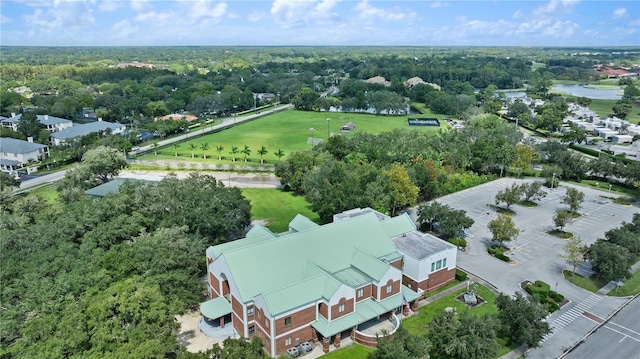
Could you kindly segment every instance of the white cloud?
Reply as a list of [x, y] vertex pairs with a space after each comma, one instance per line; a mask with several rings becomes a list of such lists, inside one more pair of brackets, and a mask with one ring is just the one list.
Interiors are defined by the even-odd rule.
[[619, 19], [625, 16], [627, 12], [626, 8], [617, 8], [613, 11], [612, 18], [615, 19]]
[[537, 8], [533, 12], [534, 15], [540, 15], [549, 14], [556, 15], [561, 12], [570, 12], [573, 8], [581, 0], [550, 0], [548, 3]]
[[519, 10], [516, 10], [512, 16], [513, 19], [519, 19], [523, 17], [523, 15], [521, 11], [521, 10], [517, 9]]
[[340, 18], [333, 10], [341, 0], [299, 1], [301, 0], [274, 0], [271, 7], [270, 12], [276, 22], [285, 28], [289, 28], [301, 26], [309, 24], [322, 24], [328, 22], [333, 22]]
[[432, 1], [434, 2], [430, 2], [429, 6], [432, 8], [435, 8], [446, 7], [450, 5], [446, 2], [438, 1]]
[[203, 18], [209, 18], [218, 19], [224, 16], [226, 12], [227, 6], [226, 2], [217, 2], [211, 8], [207, 5], [213, 3], [205, 0], [204, 0], [200, 0], [196, 1], [190, 2], [191, 8], [190, 14], [192, 18], [191, 20], [197, 20]]
[[147, 11], [151, 8], [149, 4], [149, 0], [130, 0], [130, 8], [136, 11]]
[[248, 19], [249, 22], [258, 22], [265, 18], [266, 16], [266, 14], [262, 12], [253, 12], [249, 14]]
[[1, 15], [0, 13], [0, 24], [5, 24], [11, 22], [11, 19], [8, 17], [4, 15]]
[[113, 1], [103, 0], [98, 3], [98, 9], [101, 11], [106, 12], [110, 12], [114, 11], [119, 8], [123, 5], [122, 1]]
[[138, 33], [139, 29], [138, 26], [134, 26], [126, 19], [121, 21], [114, 24], [111, 29], [115, 36], [122, 38], [128, 38], [130, 35]]
[[[369, 4], [368, 0], [363, 0], [358, 3], [354, 9], [358, 13], [358, 17], [363, 20], [369, 21], [373, 21], [377, 19], [388, 20], [401, 20], [405, 17], [405, 13], [401, 11], [393, 11], [381, 8], [375, 7]], [[411, 15], [415, 15], [415, 13], [410, 13]]]
[[173, 15], [172, 13], [166, 12], [158, 13], [160, 12], [150, 11], [151, 12], [147, 12], [139, 13], [135, 18], [135, 20], [141, 22], [152, 22], [156, 23], [163, 22], [168, 19], [170, 19]]
[[27, 25], [32, 27], [32, 33], [65, 31], [93, 27], [96, 22], [91, 9], [87, 1], [55, 1], [49, 3], [49, 7], [37, 7], [32, 14], [24, 16], [24, 20]]

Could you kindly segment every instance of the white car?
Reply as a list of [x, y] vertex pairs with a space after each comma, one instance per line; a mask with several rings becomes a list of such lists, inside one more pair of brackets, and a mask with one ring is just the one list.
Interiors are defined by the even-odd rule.
[[138, 146], [133, 146], [131, 149], [132, 152], [136, 152], [140, 150], [140, 147]]

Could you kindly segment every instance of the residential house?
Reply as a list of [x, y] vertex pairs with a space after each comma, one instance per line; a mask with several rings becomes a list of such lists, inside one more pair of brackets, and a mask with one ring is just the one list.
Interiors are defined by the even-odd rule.
[[[62, 130], [73, 126], [72, 121], [65, 119], [53, 116], [45, 115], [37, 115], [37, 119], [45, 128], [47, 130], [51, 132], [57, 132]], [[18, 131], [18, 124], [22, 117], [22, 114], [17, 114], [12, 113], [10, 118], [0, 118], [0, 125], [1, 125], [14, 131]]]
[[383, 85], [386, 87], [387, 87], [391, 86], [391, 82], [386, 80], [384, 77], [380, 76], [376, 76], [365, 80], [366, 83], [373, 84], [378, 84]]
[[2, 137], [0, 140], [0, 169], [10, 172], [15, 171], [33, 162], [41, 161], [49, 156], [49, 150], [48, 146], [27, 141], [12, 138]]
[[154, 122], [161, 120], [167, 120], [180, 121], [185, 120], [190, 122], [198, 120], [198, 117], [193, 115], [187, 114], [181, 114], [175, 113], [156, 118], [155, 117]]
[[430, 86], [436, 90], [441, 91], [441, 87], [438, 85], [433, 83], [429, 83], [424, 81], [419, 77], [412, 77], [404, 82], [404, 86], [406, 87], [410, 87], [411, 88], [419, 84], [429, 85]]
[[328, 353], [331, 343], [339, 348], [341, 339], [346, 336], [363, 345], [376, 346], [377, 336], [361, 328], [373, 323], [388, 325], [391, 336], [399, 326], [398, 314], [406, 315], [417, 308], [417, 302], [422, 292], [441, 287], [455, 279], [456, 247], [446, 242], [419, 232], [407, 214], [392, 218], [369, 208], [359, 208], [334, 216], [334, 222], [320, 226], [300, 214], [290, 222], [288, 232], [276, 234], [259, 225], [252, 228], [243, 239], [209, 247], [206, 251], [208, 274], [208, 290], [211, 300], [201, 304], [201, 313], [209, 320], [219, 321], [220, 327], [229, 324], [244, 338], [260, 337], [269, 356], [274, 357], [305, 341], [321, 342], [324, 351]]
[[83, 124], [75, 124], [71, 127], [65, 129], [54, 133], [51, 136], [51, 143], [54, 145], [59, 145], [73, 139], [79, 138], [87, 135], [91, 133], [99, 133], [108, 131], [112, 134], [116, 134], [123, 133], [127, 129], [125, 125], [115, 122], [114, 123], [103, 121], [94, 122]]

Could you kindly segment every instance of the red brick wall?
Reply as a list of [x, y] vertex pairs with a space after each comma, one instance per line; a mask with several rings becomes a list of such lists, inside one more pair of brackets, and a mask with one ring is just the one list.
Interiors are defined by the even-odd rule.
[[322, 302], [318, 304], [318, 312], [326, 319], [328, 319], [328, 304]]
[[[247, 322], [253, 321], [255, 317], [255, 310], [257, 309], [256, 307], [252, 305], [248, 305], [247, 307]], [[254, 309], [254, 313], [252, 314], [251, 315], [248, 311], [251, 307], [252, 308]]]
[[[366, 286], [356, 289], [356, 300], [357, 302], [371, 297], [372, 295], [372, 285], [366, 285]], [[363, 296], [361, 297], [357, 297], [358, 291], [359, 289], [363, 289]]]
[[[383, 300], [388, 297], [391, 296], [400, 292], [400, 281], [394, 281], [390, 278], [385, 285], [381, 287], [381, 291], [380, 298], [379, 300]], [[387, 293], [387, 287], [388, 285], [392, 285], [392, 289], [390, 293]]]
[[[231, 296], [231, 302], [232, 310], [235, 316], [239, 318], [244, 323], [243, 317], [244, 319], [243, 307], [242, 305], [235, 297]], [[244, 330], [243, 330], [238, 333], [244, 333]]]
[[209, 271], [209, 278], [210, 284], [213, 289], [212, 288], [211, 298], [217, 298], [219, 295], [219, 282], [217, 278], [211, 273]]
[[[308, 324], [316, 320], [316, 315], [315, 306], [311, 306], [313, 307], [306, 308], [292, 314], [287, 317], [291, 317], [291, 325], [285, 326], [285, 317], [279, 318], [275, 320], [275, 336], [281, 335], [281, 334], [299, 327], [304, 326], [308, 326]], [[309, 337], [311, 335], [309, 331]]]
[[[300, 343], [307, 341], [311, 341], [312, 337], [312, 330], [311, 326], [305, 326], [305, 327], [277, 338], [275, 342], [276, 348], [276, 354], [281, 354], [291, 347], [295, 346]], [[291, 345], [286, 345], [285, 343], [286, 339], [290, 337], [291, 339]], [[299, 340], [296, 343], [296, 338]]]
[[376, 285], [372, 284], [371, 286], [372, 290], [372, 298], [376, 299], [377, 301], [378, 297], [378, 287]]
[[399, 259], [391, 263], [391, 266], [402, 271], [402, 259]]
[[[347, 299], [343, 297], [339, 300], [338, 304], [332, 306], [331, 309], [331, 320], [334, 320], [340, 317], [350, 313], [353, 312], [354, 308], [354, 300], [353, 298]], [[339, 308], [341, 304], [345, 304], [345, 309], [343, 312], [339, 312]]]
[[410, 278], [406, 278], [412, 285], [411, 289], [415, 291], [419, 288], [427, 292], [437, 289], [455, 280], [455, 269], [446, 270], [448, 268], [444, 268], [440, 270], [429, 274], [428, 278], [418, 283]]
[[229, 294], [230, 292], [229, 284], [228, 280], [224, 280], [223, 282], [222, 280], [222, 294], [223, 296]]

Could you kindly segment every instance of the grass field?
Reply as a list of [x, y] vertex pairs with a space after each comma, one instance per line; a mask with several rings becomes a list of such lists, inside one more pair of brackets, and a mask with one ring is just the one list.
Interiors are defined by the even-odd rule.
[[607, 295], [614, 296], [632, 296], [636, 294], [640, 293], [640, 269], [632, 275], [632, 277], [625, 280], [623, 285], [616, 289], [611, 290]]
[[[175, 157], [174, 149], [170, 146], [159, 150], [157, 157], [152, 153], [141, 156], [139, 159], [146, 160], [164, 159], [194, 161], [204, 161], [230, 165], [246, 165], [255, 166], [260, 165], [260, 156], [258, 152], [263, 145], [268, 152], [263, 156], [265, 163], [271, 165], [277, 162], [278, 158], [274, 153], [279, 149], [283, 150], [285, 156], [293, 152], [311, 148], [311, 137], [316, 145], [320, 140], [327, 141], [328, 133], [341, 134], [340, 125], [350, 122], [355, 123], [356, 129], [350, 133], [344, 133], [348, 136], [358, 132], [379, 133], [388, 131], [398, 128], [407, 128], [407, 116], [378, 116], [367, 114], [312, 112], [289, 110], [265, 117], [216, 133], [200, 137], [186, 142], [180, 143], [177, 149], [178, 157]], [[414, 130], [427, 132], [449, 127], [444, 123], [439, 127], [413, 127]], [[243, 151], [245, 144], [252, 151], [245, 164]], [[233, 146], [237, 147], [236, 161], [233, 163], [231, 152]], [[225, 147], [221, 152], [222, 160], [218, 160], [217, 146]], [[196, 158], [192, 159], [191, 154], [190, 144], [194, 144], [197, 149], [193, 150]], [[208, 143], [209, 147], [207, 151], [201, 151], [202, 143]], [[207, 159], [203, 160], [203, 152], [206, 152]]]
[[563, 270], [562, 274], [564, 278], [573, 284], [594, 293], [607, 284], [607, 282], [596, 278], [588, 277], [581, 276], [580, 274], [574, 274], [569, 270]]
[[56, 205], [60, 203], [60, 201], [57, 190], [54, 189], [52, 185], [45, 185], [18, 193], [18, 195], [36, 195], [46, 200], [50, 204]]
[[309, 204], [304, 197], [296, 195], [291, 192], [286, 192], [279, 190], [256, 188], [241, 188], [242, 193], [251, 203], [251, 216], [253, 220], [263, 220], [267, 222], [266, 227], [276, 233], [287, 231], [289, 222], [299, 213], [309, 218], [316, 223], [320, 223], [318, 215], [312, 211]]
[[361, 345], [353, 344], [322, 356], [319, 358], [326, 359], [366, 359], [368, 354], [376, 350], [375, 349], [362, 346]]

